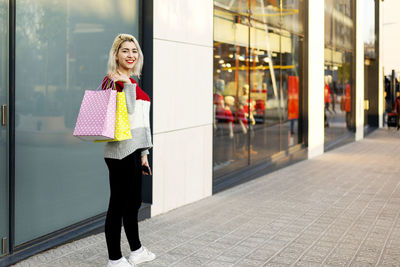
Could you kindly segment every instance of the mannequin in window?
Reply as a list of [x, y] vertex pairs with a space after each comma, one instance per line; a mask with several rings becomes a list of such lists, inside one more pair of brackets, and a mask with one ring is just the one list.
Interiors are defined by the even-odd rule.
[[336, 85], [336, 81], [333, 81], [333, 79], [332, 75], [328, 75], [328, 79], [330, 88], [331, 98], [331, 111], [332, 109], [333, 113], [336, 113], [335, 107], [336, 103], [337, 91]]
[[[242, 88], [242, 94], [239, 98], [239, 104], [240, 102], [238, 114], [243, 118], [238, 120], [242, 122], [246, 121], [245, 125], [247, 129], [247, 121], [250, 121], [249, 128], [251, 136], [252, 137], [254, 137], [254, 132], [253, 127], [255, 124], [254, 113], [255, 101], [252, 101], [249, 97], [249, 86], [248, 84], [244, 84]], [[250, 153], [253, 154], [258, 154], [258, 152], [254, 150], [253, 149], [252, 145], [250, 145]], [[243, 148], [244, 154], [247, 154], [247, 146], [244, 145]], [[246, 142], [243, 143], [246, 144]]]
[[234, 136], [233, 125], [234, 120], [232, 110], [234, 107], [235, 100], [233, 96], [225, 96], [225, 122], [226, 120], [227, 128], [229, 133], [229, 137], [231, 140]]
[[324, 96], [325, 110], [329, 112], [330, 113], [332, 113], [330, 109], [330, 105], [332, 101], [331, 96], [331, 90], [330, 85], [331, 77], [330, 75], [326, 75], [325, 78], [324, 92]]
[[253, 115], [254, 111], [255, 101], [251, 101], [251, 100], [249, 97], [249, 86], [248, 84], [244, 84], [242, 88], [242, 94], [240, 97], [240, 105], [243, 107], [245, 114], [246, 117], [249, 118], [251, 125], [253, 125], [255, 124], [254, 113]]
[[[225, 138], [224, 136], [224, 150], [223, 150], [225, 154], [224, 157], [226, 160], [231, 161], [234, 157], [233, 153], [234, 151], [234, 118], [232, 110], [234, 110], [235, 104], [235, 98], [232, 96], [225, 96], [224, 100], [225, 104], [224, 128]], [[225, 137], [229, 136], [229, 138]]]
[[248, 119], [246, 115], [246, 113], [243, 107], [243, 105], [239, 105], [239, 107], [236, 113], [237, 115], [237, 119], [240, 125], [236, 140], [236, 156], [240, 158], [243, 158], [248, 156], [247, 147], [247, 142], [248, 138], [247, 135]]
[[346, 125], [349, 130], [353, 129], [352, 128], [352, 124], [351, 107], [351, 87], [348, 80], [346, 80], [345, 83], [345, 104], [346, 120]]
[[220, 79], [216, 79], [215, 84], [215, 92], [213, 96], [214, 119], [214, 129], [217, 130], [218, 122], [219, 122], [224, 119], [225, 111], [225, 107], [223, 93], [225, 87], [225, 83], [224, 80]]

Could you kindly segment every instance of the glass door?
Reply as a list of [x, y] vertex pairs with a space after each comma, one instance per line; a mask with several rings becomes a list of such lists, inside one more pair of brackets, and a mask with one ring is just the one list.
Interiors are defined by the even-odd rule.
[[8, 106], [8, 5], [6, 0], [0, 0], [0, 108], [0, 174], [0, 257], [8, 252], [8, 228], [9, 230], [8, 221], [9, 216], [8, 213], [8, 175], [7, 171], [8, 161], [7, 152], [8, 120], [7, 116]]

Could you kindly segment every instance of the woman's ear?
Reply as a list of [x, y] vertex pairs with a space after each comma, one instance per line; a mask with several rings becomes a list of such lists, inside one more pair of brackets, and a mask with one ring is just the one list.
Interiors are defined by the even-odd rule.
[[114, 56], [116, 64], [118, 65], [118, 60], [117, 53], [115, 53]]

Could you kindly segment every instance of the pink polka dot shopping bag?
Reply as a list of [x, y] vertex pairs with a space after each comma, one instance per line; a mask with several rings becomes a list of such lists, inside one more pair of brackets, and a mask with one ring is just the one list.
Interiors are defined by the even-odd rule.
[[115, 87], [115, 82], [111, 88], [104, 90], [98, 90], [101, 85], [95, 90], [86, 90], [82, 102], [73, 135], [85, 141], [104, 140], [114, 139], [115, 135], [116, 102], [117, 95], [117, 91], [112, 89]]

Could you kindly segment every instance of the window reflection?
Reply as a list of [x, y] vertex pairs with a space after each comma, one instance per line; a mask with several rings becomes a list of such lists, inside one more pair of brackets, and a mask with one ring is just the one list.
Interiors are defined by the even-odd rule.
[[353, 9], [352, 0], [343, 0], [339, 1], [329, 0], [325, 0], [325, 54], [324, 99], [325, 147], [327, 148], [349, 138], [353, 138], [351, 134], [354, 130], [353, 89], [353, 31], [354, 27], [353, 22]]
[[102, 158], [104, 146], [87, 142], [83, 142], [72, 136], [82, 98], [85, 90], [94, 90], [105, 76], [109, 48], [113, 39], [118, 33], [127, 32], [138, 36], [138, 13], [139, 1], [57, 0], [16, 0], [16, 81], [15, 122], [16, 158], [15, 241], [16, 245], [104, 212], [108, 192], [107, 185], [107, 171]]
[[[366, 106], [364, 112], [364, 125], [367, 126], [368, 125], [374, 127], [378, 126], [379, 123], [377, 117], [377, 107], [371, 100], [377, 97], [376, 87], [379, 82], [379, 78], [377, 74], [379, 66], [378, 65], [376, 45], [376, 24], [375, 22], [376, 18], [375, 14], [376, 10], [375, 7], [376, 3], [375, 0], [364, 0], [364, 18], [363, 22], [364, 28], [364, 64], [364, 98]], [[371, 101], [371, 107], [369, 106]]]
[[363, 34], [364, 38], [364, 49], [365, 57], [371, 59], [376, 59], [375, 42], [376, 38], [375, 33], [375, 0], [364, 0], [364, 30]]
[[214, 12], [214, 152], [214, 164], [215, 178], [247, 165], [268, 161], [278, 156], [292, 147], [302, 143], [299, 133], [299, 118], [302, 69], [303, 41], [303, 12], [304, 4], [303, 0], [281, 1], [266, 0], [258, 1], [224, 1], [216, 0]]

